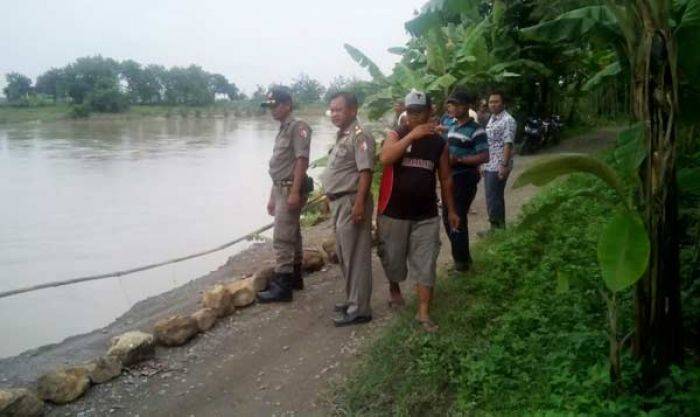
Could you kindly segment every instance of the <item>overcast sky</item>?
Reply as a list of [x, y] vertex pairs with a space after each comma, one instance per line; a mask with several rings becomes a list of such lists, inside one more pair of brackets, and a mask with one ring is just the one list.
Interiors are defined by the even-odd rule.
[[0, 28], [0, 86], [4, 86], [4, 73], [17, 71], [33, 78], [52, 67], [60, 67], [82, 56], [99, 54], [119, 60], [133, 59], [140, 63], [185, 66], [195, 62], [209, 72], [222, 73], [247, 93], [252, 92], [257, 84], [267, 85], [273, 82], [288, 83], [302, 71], [326, 84], [336, 75], [367, 77], [365, 71], [355, 64], [341, 46], [347, 42], [362, 50], [388, 72], [399, 57], [386, 52], [388, 47], [402, 45], [408, 38], [403, 25], [426, 0], [356, 0], [344, 2], [329, 0], [255, 1], [227, 0], [128, 0], [110, 1], [88, 0], [0, 0], [0, 8], [3, 16]]

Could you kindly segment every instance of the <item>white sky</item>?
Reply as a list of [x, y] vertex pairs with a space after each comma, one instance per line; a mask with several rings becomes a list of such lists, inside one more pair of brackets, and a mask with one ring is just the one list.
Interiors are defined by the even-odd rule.
[[0, 91], [5, 82], [4, 74], [13, 71], [23, 73], [35, 80], [36, 76], [52, 67], [61, 67], [81, 56], [99, 54], [119, 60], [132, 59], [143, 64], [154, 64], [186, 66], [192, 63], [200, 65], [207, 71], [223, 74], [247, 93], [251, 93], [257, 84], [267, 85], [273, 82], [288, 83], [302, 71], [326, 85], [336, 75], [368, 77], [365, 71], [352, 61], [342, 46], [346, 41], [362, 50], [384, 70], [388, 72], [399, 57], [387, 52], [387, 48], [404, 44], [408, 37], [403, 25], [426, 0], [362, 0], [344, 1], [322, 0], [267, 1], [217, 0], [0, 0]]

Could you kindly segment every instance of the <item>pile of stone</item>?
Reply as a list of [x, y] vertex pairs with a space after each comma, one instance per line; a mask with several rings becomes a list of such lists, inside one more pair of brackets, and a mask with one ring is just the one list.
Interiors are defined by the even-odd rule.
[[[167, 347], [181, 346], [200, 333], [205, 332], [213, 327], [218, 319], [231, 314], [237, 309], [247, 307], [254, 303], [257, 292], [264, 290], [274, 275], [274, 267], [265, 267], [248, 277], [220, 283], [209, 288], [203, 292], [200, 309], [189, 315], [175, 315], [155, 322], [152, 334], [139, 331], [131, 331], [112, 338], [110, 347], [104, 356], [85, 363], [53, 370], [43, 375], [38, 379], [35, 389], [18, 388], [14, 389], [0, 389], [0, 417], [33, 417], [43, 415], [44, 400], [55, 404], [67, 404], [81, 397], [91, 385], [104, 383], [118, 377], [126, 367], [154, 357], [156, 345]], [[303, 272], [311, 273], [323, 268], [325, 261], [320, 251], [313, 250], [304, 250]]]

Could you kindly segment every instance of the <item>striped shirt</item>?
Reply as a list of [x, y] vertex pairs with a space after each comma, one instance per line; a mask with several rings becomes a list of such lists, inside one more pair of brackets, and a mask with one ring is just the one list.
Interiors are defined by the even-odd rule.
[[[463, 124], [456, 123], [450, 127], [447, 137], [450, 155], [457, 157], [463, 157], [477, 155], [481, 153], [489, 151], [488, 139], [485, 130], [471, 118]], [[477, 166], [460, 165], [452, 166], [452, 175], [476, 170]]]

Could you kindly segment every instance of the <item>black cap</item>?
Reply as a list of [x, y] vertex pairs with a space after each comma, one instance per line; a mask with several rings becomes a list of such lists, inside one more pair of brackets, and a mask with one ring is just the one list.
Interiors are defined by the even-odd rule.
[[261, 107], [273, 107], [278, 104], [287, 103], [292, 103], [292, 97], [290, 93], [286, 89], [280, 88], [273, 88], [266, 96], [267, 100], [265, 102], [261, 103]]
[[473, 99], [472, 95], [467, 92], [463, 90], [458, 90], [453, 92], [447, 100], [448, 105], [449, 104], [468, 105], [472, 103]]

